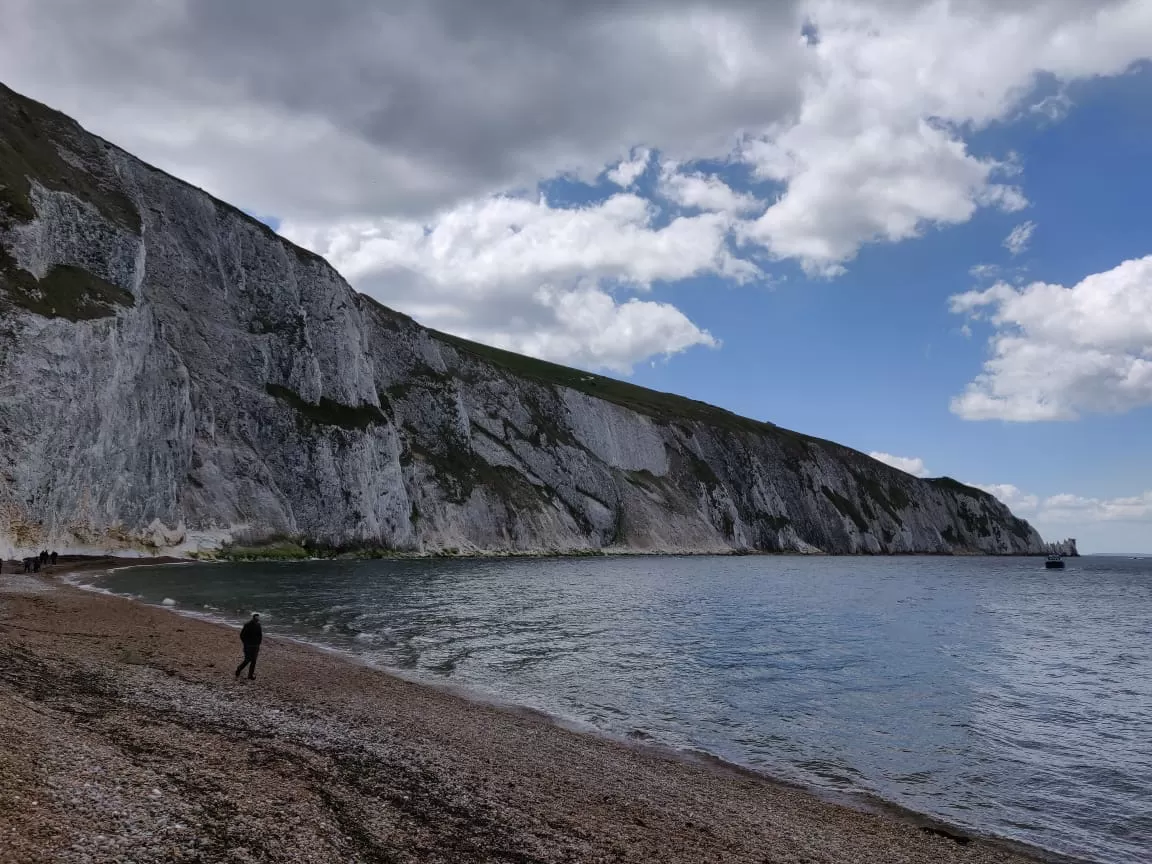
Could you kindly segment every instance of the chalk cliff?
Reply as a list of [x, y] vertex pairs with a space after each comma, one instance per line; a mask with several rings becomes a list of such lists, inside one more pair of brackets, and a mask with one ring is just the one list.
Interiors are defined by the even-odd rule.
[[236, 209], [87, 133], [68, 118], [0, 86], [0, 556], [37, 550], [187, 552], [284, 537], [335, 548], [428, 551], [787, 551], [845, 553], [1040, 553], [1040, 536], [993, 497], [948, 479], [919, 480], [842, 446], [728, 413], [715, 407], [466, 342], [431, 330], [354, 292], [323, 259], [294, 246]]

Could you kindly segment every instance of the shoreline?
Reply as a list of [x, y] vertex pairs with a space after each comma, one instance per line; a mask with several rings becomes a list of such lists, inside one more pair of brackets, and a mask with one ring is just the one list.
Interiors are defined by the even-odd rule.
[[[251, 547], [239, 554], [226, 553], [221, 550], [175, 554], [121, 550], [97, 553], [82, 552], [61, 554], [61, 561], [86, 562], [116, 561], [135, 562], [123, 566], [151, 566], [170, 563], [287, 563], [333, 561], [349, 562], [383, 560], [413, 561], [432, 560], [462, 560], [571, 559], [624, 557], [629, 558], [694, 558], [705, 557], [800, 558], [823, 557], [848, 558], [962, 558], [985, 557], [1000, 559], [1046, 558], [1049, 552], [994, 553], [976, 550], [942, 551], [857, 552], [846, 553], [817, 550], [753, 550], [731, 549], [703, 550], [646, 550], [621, 547], [561, 550], [440, 550], [424, 552], [396, 550], [355, 550], [321, 555], [262, 553], [270, 547]], [[0, 558], [5, 572], [13, 572], [12, 568], [19, 565], [20, 558]], [[1078, 551], [1061, 557], [1070, 558], [1085, 557]]]
[[[260, 708], [264, 721], [277, 721], [282, 713], [312, 714], [319, 705], [334, 709], [331, 726], [362, 731], [335, 734], [342, 744], [361, 751], [373, 736], [363, 730], [387, 721], [407, 726], [410, 734], [389, 742], [410, 758], [386, 761], [393, 772], [452, 753], [435, 777], [438, 791], [427, 804], [432, 813], [460, 794], [451, 779], [469, 766], [480, 787], [497, 784], [495, 797], [480, 795], [482, 812], [511, 805], [519, 818], [432, 826], [397, 841], [387, 856], [379, 858], [381, 835], [374, 828], [357, 840], [349, 822], [325, 804], [319, 812], [344, 833], [344, 846], [329, 836], [328, 855], [352, 842], [366, 856], [339, 860], [479, 860], [856, 861], [860, 860], [1034, 862], [1076, 860], [1009, 840], [980, 836], [873, 796], [807, 788], [713, 756], [585, 729], [559, 718], [462, 688], [396, 674], [360, 661], [353, 655], [303, 640], [272, 636], [260, 658], [261, 677], [249, 687], [233, 681], [227, 663], [238, 661], [234, 629], [225, 623], [63, 582], [71, 574], [186, 561], [106, 558], [57, 566], [52, 573], [0, 575], [0, 650], [10, 664], [21, 648], [53, 654], [63, 667], [84, 667], [98, 676], [130, 679], [152, 693], [161, 682], [165, 701], [181, 703], [194, 696], [212, 702], [251, 692], [274, 697]], [[231, 729], [216, 716], [205, 725], [178, 709], [176, 726], [208, 748], [236, 746], [235, 738], [250, 739], [253, 729]], [[462, 737], [479, 746], [428, 750], [420, 741], [429, 726], [440, 728], [439, 738]], [[61, 613], [70, 610], [102, 625], [103, 633], [77, 633], [61, 628]], [[587, 808], [597, 809], [597, 788], [617, 787], [624, 802], [589, 821]], [[472, 845], [495, 830], [502, 837], [500, 847], [531, 845], [511, 857]], [[0, 701], [10, 710], [30, 698], [0, 675]], [[552, 783], [540, 785], [542, 776], [579, 791], [582, 807], [562, 806]], [[0, 860], [117, 860], [97, 857], [8, 857], [0, 834]], [[541, 846], [539, 819], [568, 826]], [[262, 860], [289, 861], [336, 860], [285, 853], [268, 855]], [[148, 650], [138, 657], [123, 647], [147, 632]], [[0, 755], [0, 806], [8, 808], [4, 778], [11, 772]], [[658, 830], [648, 830], [686, 807], [691, 816]], [[92, 651], [92, 639], [119, 640], [116, 651]], [[120, 705], [120, 710], [148, 723], [139, 705]], [[304, 764], [323, 754], [308, 746], [297, 758]], [[375, 804], [385, 810], [398, 806], [393, 796], [383, 795]], [[308, 674], [282, 677], [289, 660]], [[278, 745], [293, 745], [293, 736], [272, 735]], [[623, 819], [639, 800], [644, 815]], [[186, 857], [182, 860], [248, 860], [241, 858]], [[317, 789], [306, 783], [300, 795], [316, 797]], [[798, 857], [765, 857], [764, 848]], [[42, 626], [13, 625], [12, 617]], [[338, 785], [357, 785], [355, 778], [344, 778]], [[0, 741], [10, 733], [0, 722]], [[703, 838], [699, 826], [714, 826]], [[460, 848], [461, 833], [472, 838]]]
[[[275, 634], [275, 638], [330, 656], [343, 663], [348, 663], [419, 687], [428, 688], [455, 699], [538, 721], [575, 734], [590, 736], [616, 745], [662, 758], [714, 767], [773, 785], [810, 795], [828, 804], [842, 806], [861, 812], [888, 816], [961, 844], [979, 840], [1010, 849], [1048, 864], [1088, 864], [1082, 860], [1001, 836], [981, 833], [973, 829], [955, 824], [867, 791], [835, 789], [778, 776], [702, 749], [680, 748], [651, 739], [634, 737], [601, 729], [589, 723], [511, 701], [493, 693], [376, 664], [353, 652], [297, 635]], [[177, 566], [198, 563], [261, 563], [253, 560], [212, 562], [156, 559], [145, 563], [121, 563], [110, 567], [100, 566], [51, 574], [72, 589], [115, 598], [179, 617], [238, 632], [239, 624], [213, 612], [199, 612], [191, 609], [146, 602], [134, 596], [115, 593], [94, 585], [85, 585], [67, 578], [76, 573], [100, 573], [146, 567]]]

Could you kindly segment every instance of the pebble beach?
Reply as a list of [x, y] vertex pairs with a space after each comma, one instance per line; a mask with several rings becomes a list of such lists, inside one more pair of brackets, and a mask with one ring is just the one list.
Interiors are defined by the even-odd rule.
[[13, 574], [9, 563], [0, 579], [0, 862], [294, 862], [800, 862], [1020, 863], [1055, 859], [998, 841], [975, 837], [894, 810], [848, 806], [740, 769], [571, 730], [531, 713], [489, 704], [405, 680], [301, 643], [266, 635], [255, 681], [232, 677], [241, 658], [235, 629], [112, 596], [78, 590], [60, 581], [69, 564], [35, 575]]

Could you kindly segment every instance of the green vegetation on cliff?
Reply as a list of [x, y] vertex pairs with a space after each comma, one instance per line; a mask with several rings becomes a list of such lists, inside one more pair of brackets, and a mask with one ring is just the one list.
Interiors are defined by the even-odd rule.
[[33, 100], [22, 97], [0, 84], [0, 127], [4, 128], [0, 140], [0, 227], [4, 227], [6, 221], [29, 221], [37, 216], [33, 205], [31, 177], [46, 188], [70, 193], [93, 205], [112, 221], [138, 234], [141, 228], [140, 213], [128, 196], [62, 156], [57, 141], [66, 140], [86, 149], [107, 145], [84, 132], [74, 120]]
[[338, 427], [351, 430], [364, 430], [385, 420], [385, 416], [379, 407], [366, 403], [359, 405], [349, 405], [332, 400], [323, 396], [318, 403], [309, 402], [294, 391], [281, 385], [266, 384], [266, 393], [286, 403], [295, 409], [300, 417], [315, 424]]
[[49, 318], [64, 318], [71, 321], [90, 320], [114, 315], [118, 307], [130, 307], [136, 302], [131, 293], [95, 275], [81, 267], [69, 265], [54, 265], [42, 280], [37, 280], [33, 274], [17, 266], [4, 250], [0, 248], [0, 309], [7, 305]]
[[474, 342], [438, 331], [429, 331], [433, 338], [521, 377], [549, 385], [563, 386], [612, 403], [664, 422], [681, 421], [697, 421], [718, 427], [762, 434], [769, 432], [791, 436], [803, 441], [814, 440], [766, 422], [744, 417], [713, 405], [674, 394], [653, 390], [616, 379], [591, 373]]

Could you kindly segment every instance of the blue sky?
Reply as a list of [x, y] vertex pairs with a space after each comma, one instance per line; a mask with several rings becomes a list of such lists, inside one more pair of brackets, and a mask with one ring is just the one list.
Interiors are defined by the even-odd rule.
[[[948, 298], [975, 285], [970, 267], [994, 263], [1034, 280], [1070, 285], [1123, 261], [1152, 254], [1152, 71], [1145, 67], [1135, 74], [1090, 82], [1075, 89], [1073, 107], [1060, 123], [1041, 122], [1029, 115], [977, 135], [972, 147], [995, 153], [1017, 152], [1024, 167], [1024, 189], [1032, 205], [1018, 213], [982, 212], [966, 224], [932, 231], [902, 244], [866, 247], [844, 276], [830, 280], [809, 280], [794, 265], [770, 268], [787, 279], [773, 286], [737, 286], [709, 277], [653, 290], [723, 341], [720, 350], [694, 349], [659, 363], [638, 365], [632, 380], [650, 387], [672, 390], [861, 449], [920, 456], [932, 471], [984, 483], [1010, 483], [1045, 497], [1073, 489], [1082, 495], [1107, 498], [1136, 494], [1152, 486], [1152, 410], [1146, 406], [1118, 415], [1091, 414], [1073, 422], [1027, 423], [964, 420], [949, 411], [949, 402], [979, 370], [988, 350], [979, 328], [970, 339], [960, 334], [963, 319], [949, 312]], [[1014, 226], [1027, 219], [1038, 225], [1027, 251], [1014, 258], [1001, 245]], [[1133, 547], [1152, 551], [1152, 537], [1132, 534]]]
[[637, 0], [629, 4], [419, 1], [268, 2], [266, 16], [225, 5], [108, 3], [61, 18], [45, 3], [14, 9], [0, 38], [0, 81], [66, 111], [98, 134], [264, 219], [283, 235], [322, 254], [357, 288], [439, 329], [683, 394], [874, 453], [906, 470], [981, 484], [1052, 538], [1077, 536], [1085, 550], [1152, 551], [1152, 242], [1146, 202], [1152, 199], [1152, 4], [1146, 0], [779, 0], [717, 0], [705, 7], [682, 0]]
[[[1020, 505], [1022, 495], [1046, 499], [1075, 490], [1076, 497], [1106, 501], [1140, 495], [1152, 486], [1152, 409], [1146, 405], [1118, 414], [1089, 413], [1075, 420], [1046, 422], [965, 419], [950, 410], [950, 402], [978, 372], [987, 354], [986, 327], [963, 333], [964, 319], [949, 311], [949, 298], [983, 283], [971, 270], [978, 265], [996, 265], [1006, 279], [1073, 285], [1120, 262], [1152, 254], [1152, 220], [1146, 203], [1152, 199], [1152, 68], [1144, 64], [1124, 76], [1085, 82], [1065, 93], [1071, 101], [1060, 121], [1025, 113], [970, 137], [971, 150], [998, 158], [1012, 153], [1022, 166], [1029, 207], [1015, 212], [982, 211], [965, 224], [926, 231], [924, 236], [898, 244], [866, 246], [841, 277], [811, 278], [788, 261], [767, 265], [766, 279], [745, 285], [712, 275], [654, 284], [648, 298], [671, 303], [723, 343], [719, 348], [698, 348], [637, 364], [629, 380], [657, 389], [677, 392], [860, 449], [920, 458], [932, 477], [945, 474], [990, 487], [1009, 484], [1022, 493], [1008, 500], [1027, 516], [1036, 508]], [[1101, 520], [1076, 514], [1042, 524], [1049, 537], [1079, 534], [1087, 551], [1152, 551], [1152, 526], [1145, 519]], [[598, 204], [620, 191], [613, 183], [559, 178], [539, 186], [553, 206], [577, 208]], [[745, 171], [706, 161], [690, 167], [717, 172], [738, 192], [757, 189]], [[1026, 249], [1015, 255], [1003, 246], [1008, 234], [1024, 221], [1036, 225]], [[635, 189], [654, 199], [656, 155]]]

